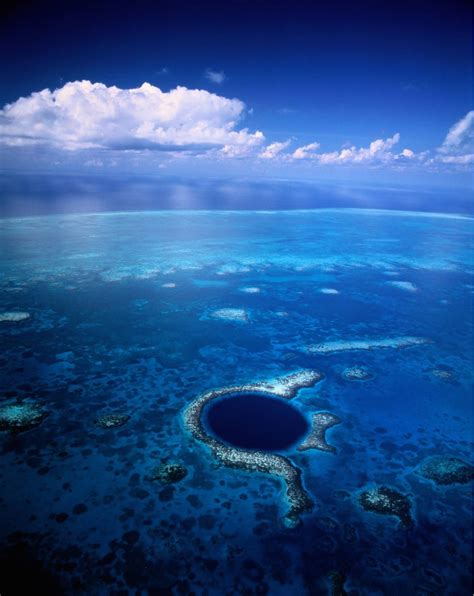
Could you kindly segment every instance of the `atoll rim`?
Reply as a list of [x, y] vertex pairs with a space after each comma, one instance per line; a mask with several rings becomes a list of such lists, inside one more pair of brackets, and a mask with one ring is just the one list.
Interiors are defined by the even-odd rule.
[[213, 390], [198, 396], [186, 407], [183, 413], [183, 420], [185, 428], [194, 438], [208, 446], [216, 460], [228, 467], [232, 467], [247, 471], [266, 473], [279, 477], [286, 484], [286, 494], [289, 505], [289, 509], [284, 517], [284, 526], [289, 527], [294, 527], [300, 523], [300, 515], [313, 509], [313, 501], [302, 484], [301, 471], [289, 458], [279, 454], [266, 452], [259, 450], [248, 450], [227, 445], [210, 434], [203, 421], [203, 413], [208, 404], [227, 395], [251, 393], [268, 393], [281, 398], [292, 400], [300, 389], [312, 387], [323, 379], [323, 375], [316, 370], [301, 370], [291, 374], [266, 381], [261, 381], [250, 384]]

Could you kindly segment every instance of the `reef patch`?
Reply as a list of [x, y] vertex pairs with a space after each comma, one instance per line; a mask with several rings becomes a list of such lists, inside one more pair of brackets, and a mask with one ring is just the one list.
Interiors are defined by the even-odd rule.
[[0, 322], [20, 322], [29, 319], [31, 315], [27, 312], [23, 311], [7, 311], [0, 313]]
[[396, 280], [398, 281], [389, 281], [384, 284], [389, 285], [397, 288], [407, 292], [414, 293], [418, 292], [418, 288], [411, 282], [405, 281], [400, 281]]
[[392, 515], [398, 517], [405, 527], [409, 527], [413, 525], [413, 521], [411, 515], [411, 503], [408, 497], [402, 494], [397, 491], [386, 486], [381, 486], [362, 492], [359, 496], [359, 502], [363, 509], [367, 511], [377, 513], [383, 515]]
[[27, 431], [39, 425], [49, 414], [41, 406], [35, 403], [23, 403], [19, 404], [9, 404], [0, 407], [0, 430], [5, 431], [10, 431], [15, 433]]
[[242, 309], [232, 308], [224, 308], [213, 311], [209, 316], [214, 319], [243, 323], [249, 322], [249, 316], [246, 310]]
[[118, 413], [110, 413], [101, 416], [95, 420], [95, 424], [99, 427], [104, 429], [108, 429], [117, 427], [122, 426], [128, 422], [130, 418], [130, 416], [126, 414]]
[[311, 345], [306, 347], [306, 352], [313, 354], [330, 354], [344, 351], [365, 350], [388, 348], [400, 348], [425, 344], [430, 342], [426, 338], [410, 336], [401, 336], [392, 338], [360, 340], [344, 340], [332, 341]]
[[418, 469], [418, 473], [425, 478], [433, 481], [439, 485], [449, 485], [457, 483], [462, 484], [466, 484], [474, 479], [474, 467], [460, 459], [448, 456], [433, 456], [424, 460]]
[[342, 379], [349, 381], [367, 381], [372, 379], [376, 376], [363, 366], [356, 366], [350, 367], [345, 369], [342, 373]]
[[341, 423], [341, 420], [333, 414], [325, 412], [314, 413], [312, 417], [312, 427], [310, 433], [302, 444], [297, 447], [298, 451], [304, 451], [312, 449], [333, 453], [337, 451], [335, 447], [327, 443], [325, 436], [328, 429]]
[[430, 371], [431, 375], [436, 378], [445, 381], [449, 381], [451, 382], [456, 380], [456, 374], [451, 370], [447, 370], [449, 369], [438, 367], [440, 368], [435, 368]]
[[149, 476], [149, 480], [154, 481], [158, 481], [164, 484], [170, 484], [179, 482], [186, 477], [188, 473], [186, 468], [180, 464], [171, 462], [166, 462], [152, 469]]

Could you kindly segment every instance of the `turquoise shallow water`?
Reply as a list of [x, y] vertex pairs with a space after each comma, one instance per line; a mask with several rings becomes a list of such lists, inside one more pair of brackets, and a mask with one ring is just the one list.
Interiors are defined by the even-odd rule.
[[[38, 427], [21, 434], [1, 433], [1, 560], [8, 563], [9, 577], [22, 584], [16, 560], [53, 593], [137, 593], [223, 593], [331, 594], [331, 572], [338, 572], [349, 594], [461, 594], [470, 592], [472, 483], [440, 486], [419, 474], [420, 464], [432, 455], [454, 456], [472, 464], [472, 219], [463, 217], [347, 209], [343, 210], [232, 212], [154, 212], [51, 216], [0, 220], [1, 284], [0, 312], [28, 312], [29, 319], [0, 322], [2, 405], [37, 401], [49, 414]], [[316, 505], [297, 528], [289, 529], [280, 523], [286, 500], [278, 478], [223, 467], [182, 427], [182, 409], [203, 391], [273, 378], [308, 368], [320, 370], [326, 377], [316, 388], [301, 390], [292, 404], [309, 420], [313, 412], [331, 412], [341, 420], [325, 437], [337, 453], [291, 449], [284, 452], [302, 472], [303, 482]], [[414, 525], [403, 528], [397, 517], [364, 511], [359, 502], [360, 491], [386, 484], [410, 499]], [[150, 479], [151, 470], [165, 460], [185, 465], [188, 475], [176, 484], [164, 485]], [[121, 428], [103, 429], [94, 424], [98, 416], [113, 411], [131, 416]], [[345, 369], [362, 366], [372, 374], [367, 381], [347, 380]], [[401, 338], [418, 338], [405, 347], [399, 347]]]

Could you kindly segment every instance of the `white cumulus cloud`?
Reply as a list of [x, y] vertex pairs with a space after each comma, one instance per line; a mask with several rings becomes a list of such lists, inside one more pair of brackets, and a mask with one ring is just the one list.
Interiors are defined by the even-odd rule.
[[263, 159], [274, 159], [278, 155], [286, 148], [290, 145], [290, 140], [283, 142], [275, 142], [270, 144], [265, 147], [263, 151], [258, 156]]
[[[13, 148], [8, 153], [13, 163], [23, 150], [24, 156], [30, 156], [35, 146], [37, 156], [56, 165], [57, 150], [67, 151], [61, 159], [75, 160], [74, 150], [84, 167], [105, 168], [113, 165], [119, 151], [134, 151], [137, 158], [152, 164], [162, 161], [163, 154], [175, 164], [184, 162], [189, 156], [215, 160], [244, 159], [267, 163], [269, 168], [283, 166], [297, 169], [298, 162], [319, 166], [356, 165], [371, 167], [392, 167], [398, 169], [423, 167], [433, 171], [468, 171], [474, 163], [474, 110], [470, 111], [451, 127], [441, 145], [436, 149], [415, 152], [409, 148], [399, 148], [400, 134], [374, 140], [367, 146], [346, 145], [322, 152], [318, 141], [292, 148], [293, 139], [267, 143], [263, 132], [242, 127], [241, 121], [250, 112], [241, 100], [228, 98], [206, 90], [181, 87], [165, 91], [146, 82], [137, 88], [125, 89], [87, 81], [73, 81], [53, 91], [47, 89], [22, 97], [0, 109], [0, 143]], [[225, 81], [225, 73], [208, 70], [205, 75], [216, 84]]]
[[320, 143], [314, 142], [300, 147], [295, 150], [292, 155], [292, 159], [305, 159], [314, 156], [314, 152], [320, 147]]
[[246, 128], [236, 130], [237, 125], [245, 113], [245, 104], [237, 99], [230, 99], [202, 90], [178, 87], [167, 92], [147, 83], [138, 88], [125, 89], [87, 81], [68, 82], [61, 88], [52, 91], [46, 89], [6, 105], [0, 112], [0, 142], [14, 146], [42, 144], [70, 150], [93, 148], [110, 149], [153, 149], [173, 151], [187, 150], [204, 152], [212, 148], [226, 147], [243, 149], [260, 145], [265, 140], [260, 130], [252, 133]]
[[[374, 140], [367, 148], [353, 146], [339, 150], [323, 153], [316, 153], [315, 150], [319, 148], [319, 144], [315, 143], [297, 148], [292, 155], [292, 159], [311, 159], [323, 164], [358, 164], [387, 163], [396, 159], [400, 156], [395, 154], [390, 150], [400, 141], [400, 135], [397, 133], [391, 137], [384, 140], [380, 139]], [[402, 155], [405, 157], [410, 157], [411, 150], [405, 149]]]
[[377, 139], [371, 142], [368, 147], [344, 146], [338, 150], [327, 152], [317, 152], [321, 144], [314, 142], [298, 147], [292, 152], [284, 152], [291, 140], [284, 142], [275, 142], [265, 147], [259, 155], [259, 158], [276, 159], [282, 162], [308, 161], [321, 165], [343, 165], [347, 164], [384, 165], [406, 164], [410, 162], [423, 162], [426, 158], [427, 152], [417, 153], [406, 147], [400, 153], [392, 150], [400, 142], [400, 134], [397, 133], [386, 139]]

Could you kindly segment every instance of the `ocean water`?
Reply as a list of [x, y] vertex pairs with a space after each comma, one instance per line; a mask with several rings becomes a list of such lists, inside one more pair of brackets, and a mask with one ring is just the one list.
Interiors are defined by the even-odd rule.
[[[0, 431], [0, 550], [2, 594], [19, 593], [29, 580], [49, 593], [120, 594], [449, 594], [471, 594], [472, 524], [472, 482], [440, 485], [419, 473], [422, 465], [431, 456], [456, 457], [472, 465], [472, 219], [464, 216], [381, 210], [321, 209], [284, 211], [159, 211], [54, 215], [0, 219], [1, 284], [0, 313], [29, 313], [18, 320], [1, 320], [1, 405], [35, 403], [49, 415], [26, 432]], [[183, 411], [200, 393], [272, 379], [313, 368], [325, 375], [315, 387], [301, 389], [290, 403], [310, 422], [312, 413], [330, 412], [341, 421], [325, 433], [335, 451], [298, 450], [296, 444], [280, 451], [301, 471], [302, 482], [315, 505], [293, 529], [281, 522], [288, 503], [279, 477], [224, 466], [183, 426]], [[398, 517], [364, 510], [360, 493], [385, 485], [409, 499], [413, 524], [403, 525]], [[168, 485], [154, 478], [153, 470], [165, 461], [184, 467], [187, 475]], [[111, 412], [130, 416], [123, 426], [100, 428], [96, 419]], [[367, 380], [351, 380], [346, 371], [355, 367], [367, 371]]]

